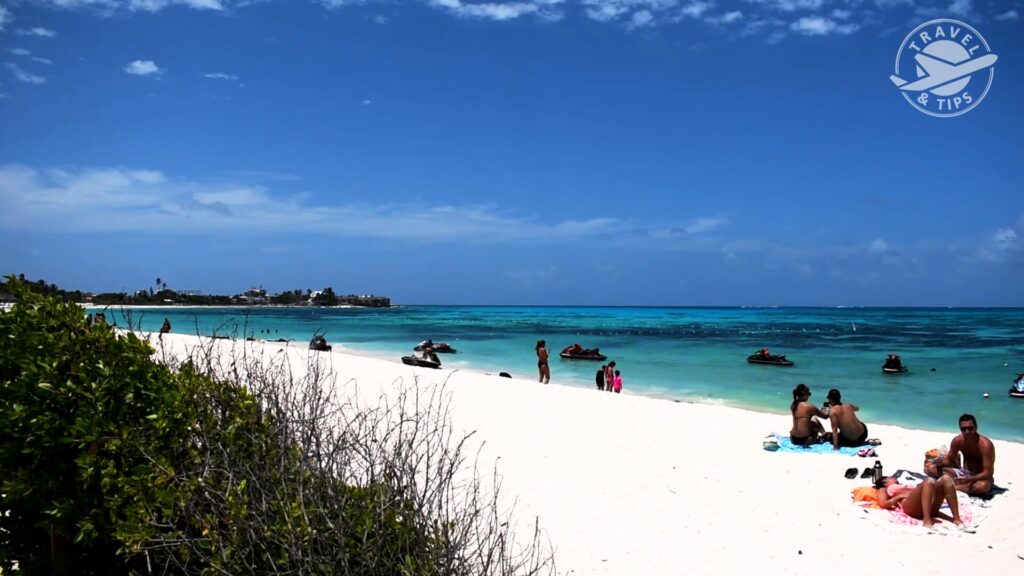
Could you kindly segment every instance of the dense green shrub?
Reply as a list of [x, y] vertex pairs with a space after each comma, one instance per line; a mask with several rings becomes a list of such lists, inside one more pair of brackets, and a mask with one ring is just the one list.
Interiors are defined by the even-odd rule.
[[88, 325], [79, 306], [33, 292], [28, 284], [8, 278], [18, 303], [0, 317], [0, 573], [17, 567], [25, 574], [342, 574], [376, 576], [534, 574], [553, 571], [553, 563], [538, 550], [538, 531], [525, 547], [515, 542], [507, 516], [498, 513], [496, 492], [485, 497], [475, 475], [455, 481], [465, 461], [462, 451], [465, 438], [453, 437], [444, 403], [430, 395], [424, 409], [414, 385], [414, 399], [403, 395], [381, 410], [336, 403], [332, 376], [314, 359], [305, 374], [294, 375], [288, 362], [269, 363], [246, 355], [221, 357], [215, 339], [184, 355], [154, 349], [145, 338], [101, 324]]
[[[238, 573], [288, 571], [302, 561], [303, 573], [434, 574], [436, 540], [413, 521], [411, 503], [384, 482], [362, 487], [347, 486], [332, 472], [310, 465], [279, 416], [264, 410], [254, 396], [241, 386], [202, 374], [186, 363], [174, 371], [152, 360], [153, 347], [132, 333], [119, 334], [105, 324], [87, 325], [81, 307], [31, 292], [27, 285], [10, 279], [18, 304], [0, 315], [0, 468], [0, 570], [11, 570], [15, 564], [26, 574], [197, 573]], [[332, 496], [330, 509], [318, 505], [324, 495]]]

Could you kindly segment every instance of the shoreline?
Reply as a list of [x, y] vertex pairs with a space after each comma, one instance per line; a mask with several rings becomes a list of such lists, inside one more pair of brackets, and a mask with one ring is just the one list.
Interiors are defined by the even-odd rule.
[[[994, 498], [975, 534], [928, 535], [922, 528], [869, 521], [850, 502], [850, 490], [867, 482], [843, 478], [846, 467], [869, 468], [875, 459], [832, 454], [766, 452], [760, 443], [768, 433], [788, 431], [789, 418], [727, 406], [668, 401], [634, 394], [598, 394], [572, 386], [503, 378], [463, 369], [423, 369], [340, 350], [311, 354], [308, 349], [276, 343], [218, 340], [213, 345], [221, 352], [244, 350], [270, 358], [283, 354], [293, 369], [302, 372], [311, 356], [325, 360], [335, 373], [339, 400], [354, 396], [372, 402], [405, 390], [441, 387], [450, 400], [452, 424], [459, 433], [472, 433], [470, 446], [484, 478], [496, 467], [504, 505], [515, 508], [515, 525], [524, 535], [532, 531], [535, 517], [554, 548], [558, 574], [634, 575], [747, 573], [791, 575], [818, 573], [827, 565], [832, 574], [862, 574], [865, 567], [864, 549], [871, 550], [871, 564], [920, 574], [934, 570], [935, 558], [942, 557], [944, 565], [970, 565], [977, 573], [997, 573], [1024, 566], [1016, 555], [1024, 553], [1019, 535], [1024, 526], [1024, 443], [996, 440], [996, 480], [1010, 491]], [[883, 439], [877, 453], [887, 471], [920, 469], [924, 451], [951, 442], [955, 421], [945, 434], [867, 422], [872, 436]], [[198, 337], [170, 334], [163, 341], [173, 351], [200, 343]]]
[[[676, 403], [681, 403], [705, 406], [718, 406], [732, 408], [786, 419], [790, 417], [787, 408], [773, 405], [739, 401], [732, 399], [703, 395], [684, 396], [658, 388], [639, 389], [634, 388], [625, 388], [622, 394]], [[456, 355], [441, 354], [442, 370], [449, 371], [464, 371], [476, 373], [485, 376], [495, 376], [503, 370], [496, 368], [488, 368], [469, 360], [463, 360]], [[399, 357], [393, 353], [382, 349], [361, 348], [342, 343], [333, 344], [334, 350], [340, 353], [375, 359], [385, 362], [400, 364]], [[595, 392], [596, 388], [592, 382], [584, 379], [558, 377], [556, 372], [551, 383], [570, 388]], [[901, 421], [883, 420], [877, 424], [908, 430], [913, 430], [931, 433], [941, 433], [945, 431], [940, 427], [914, 426]], [[991, 439], [1024, 445], [1024, 439], [1007, 438], [996, 435], [988, 435]], [[287, 344], [273, 339], [262, 339], [257, 337], [253, 342], [280, 345]], [[308, 342], [294, 338], [287, 343], [304, 349]], [[533, 376], [512, 375], [515, 379], [533, 381]], [[453, 356], [459, 365], [452, 367], [448, 367]], [[219, 335], [218, 339], [232, 340], [229, 336]], [[201, 338], [210, 338], [210, 335], [200, 335]], [[783, 399], [788, 401], [786, 389]], [[194, 334], [186, 334], [190, 337], [198, 337]], [[820, 390], [820, 395], [824, 397], [824, 390]], [[595, 362], [595, 368], [601, 365]]]

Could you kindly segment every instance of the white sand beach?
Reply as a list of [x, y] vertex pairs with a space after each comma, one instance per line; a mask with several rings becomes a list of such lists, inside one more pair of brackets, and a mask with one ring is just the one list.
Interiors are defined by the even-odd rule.
[[[894, 524], [856, 509], [851, 503], [850, 490], [870, 481], [843, 477], [847, 467], [869, 468], [876, 459], [832, 454], [769, 452], [762, 449], [762, 438], [768, 433], [789, 431], [789, 417], [711, 405], [685, 403], [536, 382], [534, 373], [511, 379], [471, 372], [414, 368], [390, 361], [337, 351], [324, 354], [336, 373], [339, 392], [372, 401], [401, 387], [444, 385], [451, 398], [453, 424], [483, 445], [479, 467], [485, 477], [496, 465], [505, 498], [514, 499], [517, 527], [528, 534], [536, 516], [553, 548], [559, 574], [597, 575], [804, 574], [940, 574], [964, 571], [971, 574], [1021, 573], [1024, 563], [1024, 444], [996, 441], [996, 482], [1009, 490], [975, 511], [982, 520], [975, 534], [926, 532], [923, 528]], [[876, 449], [887, 473], [901, 468], [920, 472], [925, 450], [951, 443], [960, 413], [950, 414], [947, 433], [926, 432], [867, 422], [872, 435], [884, 443]], [[249, 346], [270, 356], [285, 352], [295, 372], [306, 368], [306, 344], [248, 343], [218, 340], [220, 348]], [[166, 335], [163, 343], [177, 353], [200, 342], [196, 336]]]

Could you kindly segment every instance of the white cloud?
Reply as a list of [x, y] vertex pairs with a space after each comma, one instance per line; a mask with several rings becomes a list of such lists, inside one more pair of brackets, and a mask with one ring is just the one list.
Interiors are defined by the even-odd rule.
[[46, 78], [41, 76], [35, 75], [25, 71], [16, 64], [12, 63], [7, 63], [7, 66], [18, 81], [31, 84], [42, 84], [46, 82]]
[[11, 54], [21, 56], [28, 56], [32, 54], [29, 50], [22, 48], [12, 48], [7, 51]]
[[52, 65], [52, 61], [46, 58], [39, 57], [35, 56], [34, 56], [30, 59], [33, 60], [33, 61], [49, 65]]
[[283, 196], [261, 186], [232, 183], [212, 183], [172, 180], [157, 171], [114, 168], [36, 170], [22, 165], [0, 165], [0, 202], [6, 207], [0, 214], [0, 229], [57, 232], [80, 232], [84, 231], [131, 232], [138, 231], [188, 233], [267, 231], [320, 233], [340, 236], [422, 241], [465, 240], [497, 241], [570, 240], [613, 234], [622, 224], [611, 217], [543, 222], [531, 216], [516, 216], [494, 206], [420, 204], [401, 202], [372, 205], [361, 203], [335, 205], [310, 203], [307, 196]]
[[362, 105], [364, 106], [368, 106], [372, 104], [372, 101], [369, 99], [365, 99], [362, 101]]
[[[979, 259], [996, 263], [1003, 262], [1010, 254], [1021, 250], [1021, 235], [1018, 231], [1011, 228], [1000, 228], [990, 235], [976, 250], [976, 254]], [[1019, 224], [1023, 233], [1024, 231], [1024, 216]]]
[[694, 18], [698, 18], [710, 9], [714, 7], [714, 3], [709, 1], [693, 1], [684, 6], [681, 10], [681, 14]]
[[855, 24], [838, 24], [834, 21], [830, 19], [817, 16], [810, 16], [801, 18], [790, 25], [790, 29], [795, 32], [810, 36], [822, 36], [834, 33], [845, 35], [851, 34], [857, 30], [859, 26]]
[[998, 21], [1016, 21], [1020, 19], [1018, 12], [1014, 9], [995, 15], [994, 19]]
[[158, 67], [152, 60], [134, 60], [125, 66], [123, 69], [127, 74], [143, 76], [158, 75], [163, 74], [163, 70]]
[[628, 26], [631, 29], [635, 29], [650, 26], [654, 19], [650, 12], [646, 10], [641, 10], [633, 14], [633, 15]]
[[558, 20], [562, 15], [553, 8], [562, 3], [562, 0], [534, 0], [522, 2], [503, 2], [465, 3], [460, 0], [429, 0], [430, 4], [461, 17], [500, 21], [511, 20], [526, 15], [535, 15], [546, 20]]
[[883, 239], [879, 238], [871, 242], [868, 248], [868, 253], [873, 254], [885, 254], [888, 250], [888, 245]]
[[746, 1], [780, 11], [786, 12], [801, 11], [813, 11], [822, 7], [825, 0], [746, 0]]
[[583, 4], [587, 7], [585, 10], [588, 17], [599, 22], [609, 22], [628, 12], [629, 8], [625, 2], [619, 2], [600, 0], [583, 0]]
[[51, 38], [56, 36], [56, 32], [42, 27], [34, 27], [29, 29], [19, 29], [16, 33], [23, 36], [30, 36]]
[[11, 21], [10, 13], [4, 6], [0, 5], [0, 32], [4, 29], [5, 25]]
[[953, 14], [959, 16], [967, 16], [971, 14], [973, 10], [972, 0], [953, 0], [949, 6], [948, 11]]
[[735, 22], [743, 18], [743, 12], [736, 10], [727, 12], [713, 20], [718, 23], [723, 23], [727, 24]]
[[671, 234], [697, 235], [706, 233], [718, 228], [726, 224], [727, 220], [720, 218], [700, 218], [686, 225], [673, 227], [667, 231]]
[[223, 73], [219, 72], [209, 73], [204, 74], [204, 77], [210, 79], [225, 80], [232, 81], [236, 81], [239, 79], [238, 76]]
[[201, 10], [210, 10], [219, 11], [223, 10], [223, 6], [219, 0], [128, 0], [125, 6], [129, 11], [157, 12], [170, 5], [184, 5], [191, 8]]
[[846, 20], [851, 16], [851, 12], [847, 10], [836, 8], [831, 13], [831, 17], [837, 20]]
[[373, 17], [373, 21], [377, 24], [381, 25], [385, 24], [390, 21], [389, 20], [386, 16], [380, 15], [376, 15]]

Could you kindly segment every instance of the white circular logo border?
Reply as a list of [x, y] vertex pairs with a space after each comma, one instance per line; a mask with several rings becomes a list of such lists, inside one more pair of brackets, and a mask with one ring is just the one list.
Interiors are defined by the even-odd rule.
[[[914, 29], [906, 36], [897, 53], [895, 61], [894, 74], [899, 75], [900, 58], [903, 54], [908, 42], [920, 31], [928, 26], [940, 23], [954, 23], [962, 26], [971, 31], [984, 47], [989, 54], [993, 52], [984, 37], [973, 27], [965, 22], [948, 18], [939, 18], [923, 23]], [[917, 110], [928, 115], [939, 118], [952, 118], [965, 114], [981, 103], [987, 95], [994, 79], [995, 67], [991, 66], [988, 71], [988, 80], [980, 97], [965, 109], [949, 114], [939, 114], [920, 107], [909, 94], [903, 92], [903, 97]]]

